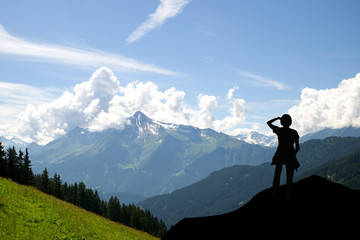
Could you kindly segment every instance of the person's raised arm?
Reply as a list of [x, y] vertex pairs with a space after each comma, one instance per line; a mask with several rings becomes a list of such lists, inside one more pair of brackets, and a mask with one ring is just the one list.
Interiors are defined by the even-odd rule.
[[271, 123], [275, 122], [277, 120], [281, 120], [281, 118], [279, 117], [277, 117], [272, 119], [268, 121], [267, 120], [267, 124], [271, 129], [275, 130], [273, 129], [277, 127]]

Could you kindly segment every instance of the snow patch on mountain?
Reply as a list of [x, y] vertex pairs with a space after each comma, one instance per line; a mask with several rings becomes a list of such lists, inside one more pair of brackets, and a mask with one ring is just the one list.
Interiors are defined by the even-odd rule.
[[165, 123], [157, 121], [155, 121], [153, 122], [159, 125], [167, 130], [175, 130], [173, 131], [177, 130], [178, 126], [177, 124]]
[[15, 146], [15, 148], [19, 150], [20, 149], [25, 150], [29, 143], [26, 142], [17, 137], [14, 136], [10, 137], [4, 137], [0, 136], [0, 141], [4, 147], [4, 149]]
[[244, 141], [251, 144], [256, 144], [270, 147], [274, 147], [277, 146], [277, 139], [276, 135], [268, 135], [254, 131], [250, 131], [248, 132], [239, 134], [233, 137], [237, 138], [236, 139]]

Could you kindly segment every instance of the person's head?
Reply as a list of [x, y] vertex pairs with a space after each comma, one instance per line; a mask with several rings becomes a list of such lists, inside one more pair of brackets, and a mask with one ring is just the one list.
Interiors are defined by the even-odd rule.
[[290, 115], [288, 114], [284, 114], [281, 118], [280, 122], [283, 127], [289, 127], [292, 123], [292, 119]]

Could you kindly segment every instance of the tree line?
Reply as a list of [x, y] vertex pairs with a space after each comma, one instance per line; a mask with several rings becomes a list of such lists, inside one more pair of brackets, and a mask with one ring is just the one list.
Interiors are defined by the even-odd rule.
[[18, 153], [13, 145], [5, 150], [0, 141], [0, 177], [9, 178], [21, 184], [33, 186], [45, 193], [49, 194], [87, 210], [133, 228], [147, 232], [152, 235], [159, 237], [163, 237], [167, 231], [165, 223], [152, 215], [149, 210], [143, 210], [133, 204], [126, 205], [120, 203], [120, 201], [116, 196], [109, 199], [109, 201], [102, 200], [99, 196], [98, 191], [87, 187], [83, 182], [71, 184], [63, 183], [59, 174], [55, 173], [53, 177], [49, 177], [48, 170], [45, 168], [42, 173], [34, 175], [31, 168], [31, 162], [27, 148], [24, 153], [21, 149]]

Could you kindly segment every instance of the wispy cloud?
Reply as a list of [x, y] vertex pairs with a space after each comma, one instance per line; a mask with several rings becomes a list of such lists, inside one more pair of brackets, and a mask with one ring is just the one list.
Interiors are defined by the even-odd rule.
[[165, 69], [149, 64], [145, 64], [133, 59], [116, 54], [106, 52], [95, 49], [83, 49], [51, 44], [37, 43], [22, 39], [9, 34], [1, 24], [0, 26], [0, 53], [20, 56], [25, 57], [22, 59], [31, 60], [40, 60], [89, 68], [97, 68], [103, 65], [110, 67], [115, 70], [126, 72], [147, 72], [168, 75], [178, 75], [178, 73]]
[[289, 88], [288, 86], [278, 81], [268, 78], [258, 75], [245, 71], [236, 69], [237, 70], [239, 74], [252, 80], [251, 83], [252, 84], [258, 86], [264, 86], [271, 87], [275, 88], [279, 90], [285, 90]]
[[161, 0], [157, 8], [154, 13], [151, 13], [148, 17], [148, 19], [144, 22], [128, 36], [127, 40], [126, 38], [127, 43], [131, 43], [136, 41], [140, 39], [145, 35], [155, 28], [160, 26], [166, 22], [170, 18], [177, 16], [191, 0]]
[[30, 103], [34, 104], [38, 104], [44, 102], [46, 102], [54, 98], [54, 96], [60, 93], [60, 89], [45, 87], [46, 88], [34, 87], [29, 85], [17, 83], [0, 82], [0, 92], [1, 90], [0, 101], [1, 103], [5, 103], [13, 105], [26, 106]]

